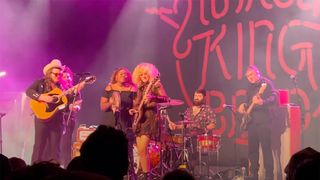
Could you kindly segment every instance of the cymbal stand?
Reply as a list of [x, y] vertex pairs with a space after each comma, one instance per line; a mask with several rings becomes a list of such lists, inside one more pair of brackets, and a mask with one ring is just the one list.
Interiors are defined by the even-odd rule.
[[[169, 117], [167, 111], [168, 106], [160, 106], [157, 108], [159, 114], [160, 122], [163, 122], [160, 127], [160, 139], [161, 144], [160, 151], [160, 177], [164, 177], [162, 176], [168, 171], [171, 171], [173, 167], [173, 154], [177, 156], [175, 149], [170, 149], [170, 152], [169, 157], [168, 156], [168, 154], [165, 155], [167, 155], [165, 158], [164, 155], [165, 150], [168, 153], [165, 148], [167, 148], [166, 139], [165, 140], [161, 139], [161, 135], [162, 136], [167, 133], [169, 134], [171, 143], [173, 144], [173, 135], [170, 129], [167, 128], [168, 126]], [[168, 158], [170, 158], [168, 162]], [[166, 130], [164, 131], [161, 130]]]
[[161, 144], [160, 147], [160, 159], [159, 163], [160, 167], [160, 173], [159, 177], [163, 177], [164, 173], [165, 175], [164, 168], [169, 169], [169, 168], [166, 164], [165, 166], [164, 157], [164, 146], [166, 145], [162, 138], [161, 138], [164, 132], [162, 130], [166, 128], [167, 124], [167, 110], [166, 112], [167, 106], [158, 106], [157, 108], [158, 112], [158, 116], [160, 120], [160, 122], [162, 122], [160, 126], [160, 135], [159, 139]]
[[[162, 129], [165, 128], [166, 124], [166, 122], [165, 120], [163, 125], [162, 123], [160, 126], [160, 139], [159, 137], [161, 145], [160, 148], [160, 163], [159, 161], [160, 167], [160, 176], [161, 178], [164, 174], [164, 162], [163, 158], [164, 152], [162, 140], [161, 138], [162, 134]], [[157, 108], [160, 120], [160, 122], [163, 122], [164, 118], [163, 116], [166, 112], [166, 108], [168, 107], [159, 107]]]
[[182, 164], [179, 165], [179, 168], [187, 169], [188, 167], [188, 165], [187, 165], [189, 161], [188, 154], [186, 146], [186, 139], [185, 135], [186, 123], [184, 123], [184, 116], [182, 113], [180, 116], [182, 120], [183, 123], [181, 124], [183, 125], [182, 132], [183, 143], [182, 156]]

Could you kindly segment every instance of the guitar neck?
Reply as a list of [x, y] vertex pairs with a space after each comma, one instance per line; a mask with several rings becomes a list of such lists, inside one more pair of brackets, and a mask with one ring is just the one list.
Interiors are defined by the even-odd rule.
[[65, 95], [69, 94], [78, 89], [81, 83], [87, 84], [91, 84], [95, 82], [96, 81], [96, 77], [94, 76], [90, 76], [86, 78], [82, 81], [75, 85], [63, 92], [61, 96], [65, 96]]
[[152, 87], [155, 83], [159, 81], [159, 79], [154, 79], [153, 81], [149, 82], [149, 83], [145, 90], [143, 94], [143, 96], [140, 103], [138, 107], [138, 110], [141, 110], [145, 100], [146, 100], [147, 96], [149, 93]]
[[65, 91], [63, 91], [62, 96], [69, 94], [76, 90], [80, 84], [79, 82], [78, 84], [77, 84], [70, 88]]
[[250, 114], [254, 106], [254, 102], [253, 104], [252, 102], [246, 112], [246, 114]]

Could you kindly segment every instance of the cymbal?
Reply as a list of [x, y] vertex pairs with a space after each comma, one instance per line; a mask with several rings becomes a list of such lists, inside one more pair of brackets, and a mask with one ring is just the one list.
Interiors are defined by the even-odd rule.
[[185, 103], [181, 100], [177, 99], [171, 99], [167, 102], [163, 103], [158, 103], [158, 105], [163, 106], [178, 106], [183, 104]]

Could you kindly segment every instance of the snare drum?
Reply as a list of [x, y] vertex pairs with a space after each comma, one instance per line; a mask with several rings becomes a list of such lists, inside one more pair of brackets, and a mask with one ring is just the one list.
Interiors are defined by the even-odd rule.
[[220, 142], [221, 136], [219, 135], [212, 135], [204, 134], [202, 135], [198, 135], [197, 138], [197, 147], [198, 151], [203, 152], [217, 151], [220, 146]]

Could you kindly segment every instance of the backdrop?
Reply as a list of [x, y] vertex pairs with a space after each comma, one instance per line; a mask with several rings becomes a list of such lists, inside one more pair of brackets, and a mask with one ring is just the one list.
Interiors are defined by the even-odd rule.
[[90, 72], [97, 76], [97, 82], [86, 87], [83, 91], [84, 104], [79, 116], [79, 123], [90, 125], [107, 123], [106, 117], [99, 109], [100, 95], [109, 81], [112, 72], [116, 67], [124, 66], [131, 70], [140, 62], [154, 63], [161, 71], [161, 80], [168, 94], [171, 98], [184, 100], [184, 105], [171, 108], [169, 112], [171, 119], [178, 120], [178, 114], [191, 105], [194, 89], [203, 88], [208, 90], [208, 101], [217, 115], [217, 128], [214, 133], [222, 135], [222, 147], [221, 158], [224, 163], [231, 164], [246, 156], [246, 133], [237, 133], [239, 122], [230, 110], [223, 109], [223, 104], [238, 105], [244, 100], [245, 89], [248, 84], [244, 75], [247, 66], [255, 64], [261, 69], [263, 75], [274, 81], [276, 88], [289, 90], [290, 103], [299, 104], [298, 97], [302, 99], [302, 148], [310, 146], [320, 151], [319, 118], [320, 114], [319, 93], [319, 70], [320, 46], [319, 42], [320, 28], [320, 0], [209, 0], [92, 0], [88, 1], [80, 0], [56, 1], [44, 0], [0, 1], [0, 69], [7, 72], [6, 76], [0, 77], [1, 107], [0, 111], [8, 114], [2, 119], [4, 154], [29, 158], [32, 148], [33, 128], [30, 112], [25, 104], [26, 100], [22, 93], [34, 80], [42, 77], [42, 67], [56, 57], [76, 72]]

